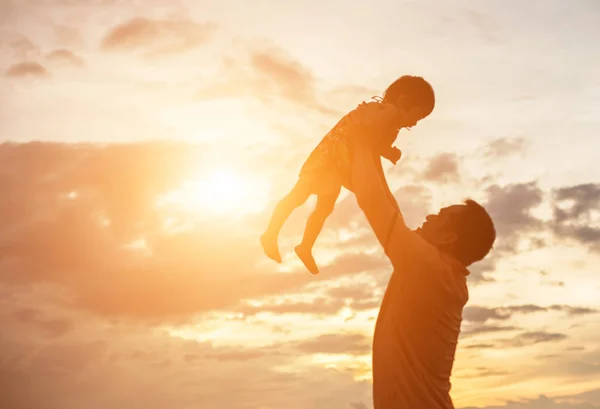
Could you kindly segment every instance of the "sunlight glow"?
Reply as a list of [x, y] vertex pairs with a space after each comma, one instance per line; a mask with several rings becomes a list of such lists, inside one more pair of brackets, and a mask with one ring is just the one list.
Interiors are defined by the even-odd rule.
[[194, 211], [217, 215], [226, 215], [232, 217], [239, 217], [246, 214], [259, 212], [264, 209], [268, 200], [269, 189], [267, 183], [250, 175], [228, 168], [218, 168], [199, 174], [197, 178], [185, 182], [181, 187], [162, 196], [157, 202], [157, 206], [173, 206], [180, 207], [187, 211]]

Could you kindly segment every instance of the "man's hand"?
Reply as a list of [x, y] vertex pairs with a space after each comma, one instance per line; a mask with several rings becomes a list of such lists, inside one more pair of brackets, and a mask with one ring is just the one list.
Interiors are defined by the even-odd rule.
[[401, 150], [395, 147], [389, 146], [388, 148], [384, 149], [384, 150], [381, 156], [387, 159], [395, 165], [400, 159], [402, 155], [402, 154]]

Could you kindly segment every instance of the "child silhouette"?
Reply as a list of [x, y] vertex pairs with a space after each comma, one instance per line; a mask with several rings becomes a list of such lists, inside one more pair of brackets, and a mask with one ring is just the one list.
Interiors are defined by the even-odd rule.
[[342, 118], [325, 136], [308, 157], [301, 169], [298, 180], [289, 193], [276, 205], [267, 229], [260, 238], [261, 244], [266, 255], [277, 262], [281, 262], [278, 244], [279, 233], [285, 222], [293, 211], [300, 206], [313, 194], [317, 195], [316, 207], [308, 218], [302, 241], [295, 249], [296, 254], [311, 273], [316, 275], [319, 271], [312, 254], [312, 248], [323, 227], [325, 221], [333, 210], [343, 186], [351, 190], [350, 176], [351, 158], [350, 145], [347, 138], [358, 137], [369, 138], [374, 147], [374, 151], [395, 164], [401, 158], [401, 151], [393, 145], [400, 129], [412, 127], [432, 112], [435, 102], [434, 92], [430, 84], [421, 77], [405, 75], [393, 82], [385, 91], [382, 98], [374, 98], [374, 101], [363, 103]]

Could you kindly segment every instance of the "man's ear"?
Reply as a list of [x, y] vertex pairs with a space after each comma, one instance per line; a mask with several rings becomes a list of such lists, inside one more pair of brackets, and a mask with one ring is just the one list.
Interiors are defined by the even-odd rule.
[[455, 243], [458, 239], [458, 235], [454, 231], [450, 230], [443, 230], [439, 232], [438, 232], [436, 240], [438, 244], [445, 246], [451, 245]]

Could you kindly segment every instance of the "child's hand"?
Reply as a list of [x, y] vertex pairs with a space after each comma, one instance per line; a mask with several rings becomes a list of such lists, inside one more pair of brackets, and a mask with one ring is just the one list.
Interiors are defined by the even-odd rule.
[[402, 155], [402, 153], [399, 148], [393, 147], [388, 147], [382, 156], [387, 159], [395, 165], [400, 159]]
[[392, 147], [391, 151], [391, 155], [390, 160], [394, 165], [399, 161], [402, 155], [402, 154], [401, 150], [395, 147]]

